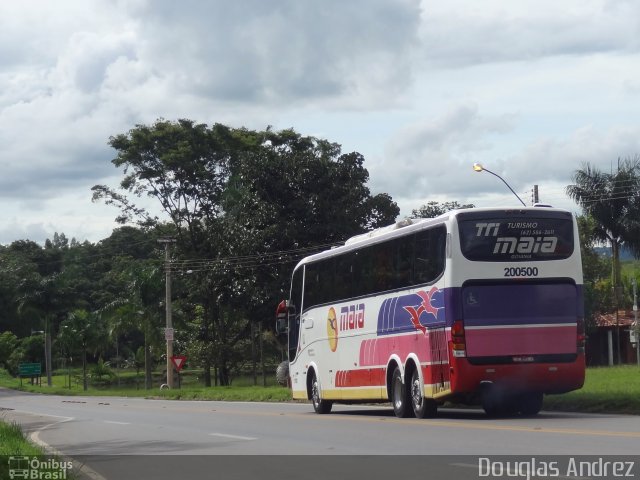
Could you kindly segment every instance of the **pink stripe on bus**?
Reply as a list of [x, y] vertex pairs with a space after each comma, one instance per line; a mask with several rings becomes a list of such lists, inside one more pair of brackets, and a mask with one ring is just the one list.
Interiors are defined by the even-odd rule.
[[495, 356], [576, 353], [576, 325], [572, 326], [544, 327], [525, 327], [511, 328], [507, 327], [475, 329], [465, 329], [467, 357], [482, 356]]

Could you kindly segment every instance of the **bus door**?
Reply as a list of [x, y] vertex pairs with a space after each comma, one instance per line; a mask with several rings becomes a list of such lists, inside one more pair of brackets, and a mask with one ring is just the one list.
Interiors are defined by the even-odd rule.
[[303, 307], [302, 300], [302, 294], [304, 265], [294, 272], [292, 280], [290, 300], [289, 301], [288, 328], [288, 353], [290, 362], [295, 362], [299, 348], [300, 327], [301, 313]]

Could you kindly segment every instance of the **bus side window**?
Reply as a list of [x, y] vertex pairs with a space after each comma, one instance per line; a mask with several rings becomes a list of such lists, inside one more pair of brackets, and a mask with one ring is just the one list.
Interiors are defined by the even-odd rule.
[[393, 242], [393, 260], [394, 266], [393, 270], [394, 274], [393, 284], [392, 288], [406, 288], [412, 284], [412, 265], [413, 251], [414, 235], [398, 239]]
[[352, 296], [357, 297], [367, 295], [375, 291], [375, 283], [376, 277], [375, 266], [375, 260], [373, 248], [369, 247], [364, 248], [355, 252], [353, 274], [353, 286]]
[[329, 258], [320, 262], [319, 267], [319, 293], [318, 304], [332, 303], [335, 298], [335, 258]]
[[414, 284], [421, 284], [430, 283], [436, 280], [444, 270], [445, 260], [446, 238], [446, 228], [442, 226], [420, 232], [416, 235], [415, 242], [414, 273]]
[[353, 276], [352, 271], [352, 261], [355, 254], [349, 253], [335, 259], [335, 275], [333, 287], [333, 301], [343, 300], [353, 296], [352, 280]]
[[374, 265], [374, 283], [373, 287], [375, 292], [384, 291], [393, 288], [394, 278], [393, 254], [391, 244], [387, 243], [376, 245], [372, 249]]

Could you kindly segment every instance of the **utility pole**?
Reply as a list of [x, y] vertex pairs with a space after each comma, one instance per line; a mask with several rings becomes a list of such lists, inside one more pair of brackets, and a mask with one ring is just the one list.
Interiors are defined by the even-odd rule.
[[47, 380], [47, 384], [50, 388], [52, 385], [52, 352], [51, 335], [48, 328], [48, 321], [47, 323], [47, 327], [45, 327], [45, 339], [44, 337], [45, 345], [45, 361]]
[[634, 301], [633, 305], [634, 319], [634, 324], [636, 345], [637, 363], [640, 367], [640, 327], [638, 324], [638, 316], [637, 293], [637, 283], [635, 277], [632, 279], [633, 293]]
[[539, 203], [539, 198], [538, 185], [534, 185], [533, 188], [533, 204]]
[[157, 240], [159, 243], [164, 244], [165, 250], [165, 278], [166, 288], [165, 297], [166, 319], [165, 340], [166, 338], [166, 357], [167, 385], [169, 388], [173, 388], [174, 384], [173, 379], [173, 366], [171, 358], [173, 355], [173, 337], [172, 314], [171, 287], [170, 245], [177, 242], [175, 238], [162, 238]]

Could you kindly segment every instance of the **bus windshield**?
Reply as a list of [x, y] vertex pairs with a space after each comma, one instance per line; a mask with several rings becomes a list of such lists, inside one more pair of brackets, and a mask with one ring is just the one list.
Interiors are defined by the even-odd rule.
[[574, 244], [572, 219], [570, 214], [562, 212], [504, 211], [506, 212], [470, 212], [459, 215], [459, 226], [461, 250], [466, 258], [473, 261], [490, 261], [494, 262], [513, 261], [533, 261], [556, 260], [567, 258], [573, 253]]

